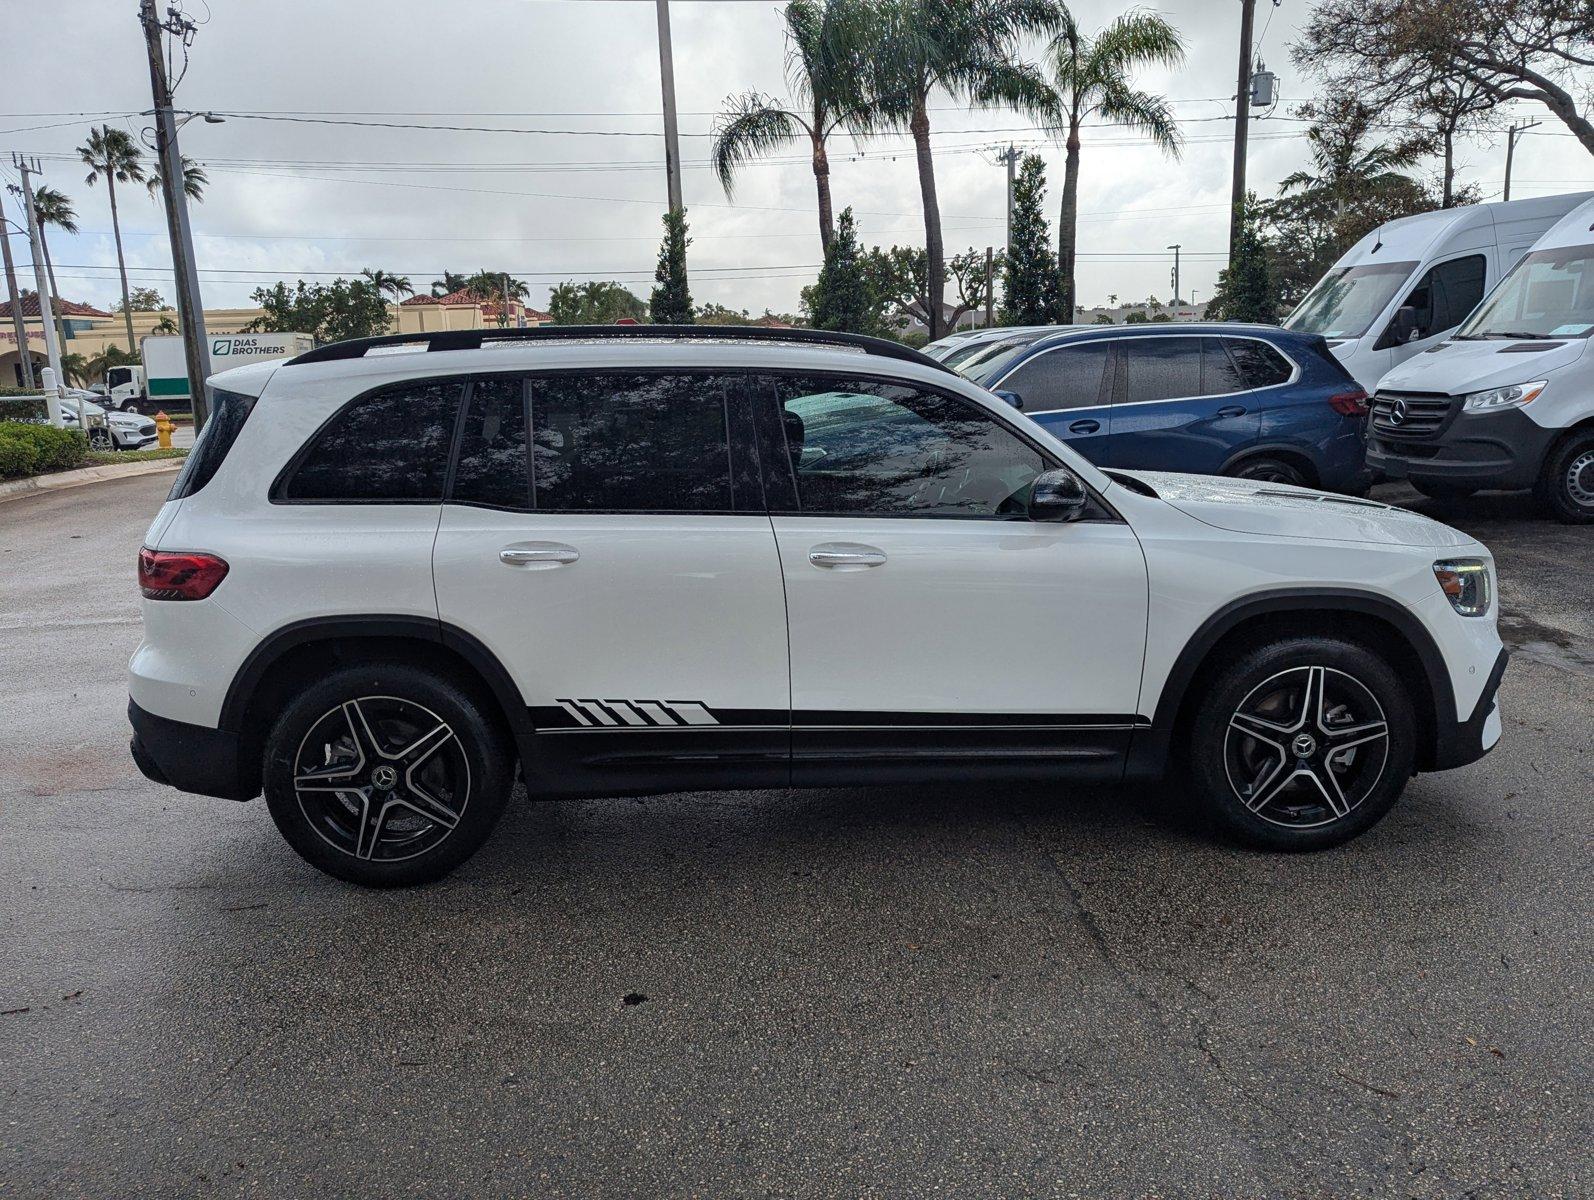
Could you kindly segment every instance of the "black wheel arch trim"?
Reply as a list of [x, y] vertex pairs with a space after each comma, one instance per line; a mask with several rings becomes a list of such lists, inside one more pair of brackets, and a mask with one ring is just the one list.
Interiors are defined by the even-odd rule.
[[1297, 460], [1304, 464], [1312, 477], [1317, 477], [1320, 473], [1318, 469], [1318, 458], [1309, 447], [1297, 443], [1277, 442], [1265, 442], [1251, 445], [1235, 452], [1224, 461], [1217, 474], [1226, 476], [1237, 466], [1249, 460], [1260, 458], [1285, 458]]
[[1167, 764], [1178, 720], [1194, 678], [1215, 645], [1246, 620], [1269, 614], [1318, 610], [1358, 613], [1385, 621], [1401, 636], [1422, 664], [1433, 719], [1434, 745], [1418, 747], [1418, 764], [1440, 770], [1470, 759], [1454, 761], [1466, 728], [1458, 722], [1454, 691], [1442, 653], [1421, 621], [1396, 601], [1358, 588], [1276, 588], [1241, 597], [1220, 608], [1199, 627], [1178, 655], [1163, 684], [1150, 728], [1135, 730], [1125, 778], [1144, 779], [1159, 777]]

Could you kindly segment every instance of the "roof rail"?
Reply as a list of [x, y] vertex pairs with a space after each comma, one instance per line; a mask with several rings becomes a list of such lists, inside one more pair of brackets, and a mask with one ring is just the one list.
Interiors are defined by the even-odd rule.
[[309, 351], [288, 361], [292, 365], [362, 358], [372, 349], [410, 345], [428, 352], [477, 349], [496, 342], [665, 340], [779, 342], [850, 348], [869, 354], [949, 371], [943, 364], [915, 349], [885, 339], [848, 333], [796, 328], [780, 330], [748, 326], [638, 325], [628, 326], [556, 325], [527, 328], [488, 328], [379, 336], [335, 342]]

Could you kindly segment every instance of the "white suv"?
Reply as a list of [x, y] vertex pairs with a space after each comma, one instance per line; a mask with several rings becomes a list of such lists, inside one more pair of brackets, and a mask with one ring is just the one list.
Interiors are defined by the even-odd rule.
[[1503, 668], [1491, 557], [1481, 544], [1428, 518], [1380, 504], [1260, 482], [1099, 470], [989, 393], [918, 353], [887, 342], [822, 332], [637, 328], [454, 332], [353, 341], [217, 376], [214, 415], [151, 528], [139, 564], [146, 634], [130, 665], [134, 758], [149, 777], [187, 791], [244, 800], [263, 791], [280, 830], [306, 859], [338, 877], [379, 886], [434, 880], [466, 859], [494, 828], [519, 767], [531, 798], [732, 788], [1012, 779], [1105, 783], [1162, 777], [1244, 842], [1280, 850], [1327, 847], [1368, 829], [1391, 807], [1410, 775], [1474, 761], [1500, 737], [1496, 695]]

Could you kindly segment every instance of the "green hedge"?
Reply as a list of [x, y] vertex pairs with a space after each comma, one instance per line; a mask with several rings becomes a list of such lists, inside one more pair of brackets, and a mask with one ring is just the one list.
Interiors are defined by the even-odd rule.
[[73, 468], [84, 462], [88, 449], [87, 442], [81, 432], [44, 425], [8, 421], [0, 423], [0, 478], [11, 478]]

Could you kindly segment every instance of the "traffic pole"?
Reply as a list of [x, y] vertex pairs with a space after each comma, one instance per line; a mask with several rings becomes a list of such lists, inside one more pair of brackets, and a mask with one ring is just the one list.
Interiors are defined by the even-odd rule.
[[25, 322], [22, 312], [22, 297], [17, 283], [14, 262], [9, 240], [10, 228], [4, 215], [3, 193], [5, 189], [0, 189], [0, 250], [3, 254], [4, 272], [10, 300], [11, 316], [17, 342], [22, 373], [22, 386], [30, 391], [36, 386], [30, 349], [28, 345]]

